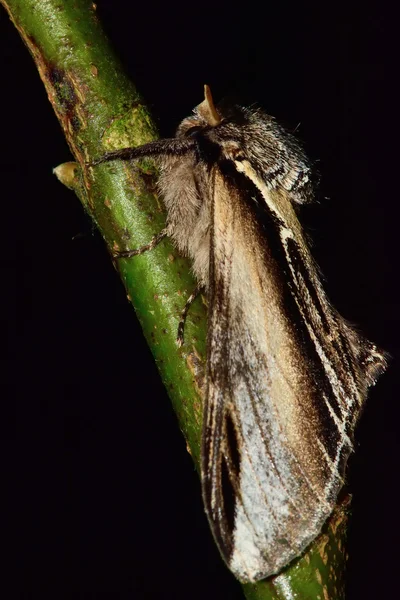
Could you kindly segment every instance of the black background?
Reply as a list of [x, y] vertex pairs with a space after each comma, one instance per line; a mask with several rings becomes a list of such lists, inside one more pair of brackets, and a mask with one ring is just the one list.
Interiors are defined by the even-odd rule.
[[[1, 82], [1, 121], [2, 299], [1, 320], [8, 339], [2, 349], [3, 383], [17, 412], [16, 427], [5, 431], [7, 461], [14, 474], [15, 488], [13, 540], [17, 542], [19, 573], [13, 584], [18, 598], [243, 599], [241, 588], [221, 562], [203, 513], [198, 479], [138, 324], [101, 240], [73, 194], [56, 181], [51, 168], [72, 158], [31, 58], [2, 8], [0, 14]], [[209, 83], [216, 99], [231, 96], [245, 104], [256, 103], [298, 134], [322, 176], [317, 203], [304, 210], [303, 220], [314, 241], [314, 253], [325, 275], [327, 291], [339, 311], [394, 356], [390, 369], [372, 392], [358, 430], [348, 478], [354, 496], [349, 545], [348, 599], [392, 597], [396, 580], [400, 526], [397, 492], [399, 450], [398, 411], [398, 226], [397, 103], [395, 96], [395, 39], [390, 30], [391, 17], [378, 6], [312, 9], [286, 3], [279, 8], [250, 2], [235, 7], [229, 3], [187, 4], [183, 9], [176, 3], [145, 4], [140, 9], [121, 0], [98, 1], [98, 14], [127, 70], [152, 108], [162, 135], [172, 135], [178, 122], [202, 99], [202, 84]]]

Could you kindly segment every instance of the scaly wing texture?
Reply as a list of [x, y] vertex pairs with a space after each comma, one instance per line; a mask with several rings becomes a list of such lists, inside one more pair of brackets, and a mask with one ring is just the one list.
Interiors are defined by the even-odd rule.
[[230, 569], [243, 581], [254, 581], [277, 572], [304, 549], [317, 534], [332, 510], [343, 481], [345, 465], [352, 446], [353, 430], [368, 386], [377, 374], [382, 357], [372, 344], [361, 339], [330, 306], [323, 292], [293, 209], [284, 198], [257, 185], [231, 165], [213, 167], [211, 176], [213, 192], [210, 250], [210, 291], [208, 337], [207, 384], [204, 418], [202, 464], [203, 495], [206, 509], [217, 544]]

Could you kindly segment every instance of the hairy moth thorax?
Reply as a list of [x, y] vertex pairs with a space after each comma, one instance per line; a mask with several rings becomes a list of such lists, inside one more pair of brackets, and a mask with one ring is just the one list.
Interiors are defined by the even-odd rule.
[[[347, 460], [353, 444], [354, 430], [370, 385], [386, 367], [385, 354], [353, 330], [327, 300], [294, 207], [312, 199], [311, 167], [297, 141], [264, 112], [235, 106], [227, 112], [215, 107], [207, 85], [204, 100], [179, 126], [176, 137], [107, 154], [93, 164], [116, 159], [131, 160], [146, 156], [154, 157], [161, 167], [159, 187], [167, 209], [166, 232], [180, 251], [192, 259], [194, 274], [208, 295], [207, 358], [202, 443], [201, 471], [204, 505], [215, 540], [228, 566], [241, 581], [254, 581], [279, 572], [317, 536], [334, 507], [344, 479]], [[132, 257], [140, 251], [127, 251], [121, 254]]]

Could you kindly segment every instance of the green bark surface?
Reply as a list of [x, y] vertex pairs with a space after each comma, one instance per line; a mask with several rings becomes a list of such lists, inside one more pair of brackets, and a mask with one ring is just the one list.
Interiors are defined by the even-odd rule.
[[[140, 145], [156, 138], [157, 133], [148, 111], [134, 85], [126, 78], [100, 26], [94, 4], [85, 0], [0, 0], [32, 55], [76, 162], [60, 165], [55, 171], [58, 178], [75, 192], [99, 229], [112, 255], [115, 251], [136, 248], [148, 243], [165, 225], [165, 213], [161, 201], [154, 195], [156, 174], [151, 164], [144, 160], [134, 167], [128, 163], [110, 163], [91, 168], [86, 167], [87, 163], [108, 151], [124, 147]], [[170, 397], [195, 464], [199, 467], [202, 412], [202, 402], [200, 392], [202, 366], [205, 360], [206, 310], [201, 298], [197, 299], [190, 310], [185, 330], [185, 343], [180, 350], [176, 343], [177, 327], [181, 310], [195, 286], [188, 261], [179, 256], [168, 240], [163, 240], [155, 250], [130, 259], [119, 259], [116, 263], [128, 295], [135, 309]], [[278, 576], [253, 585], [243, 585], [244, 593], [249, 600], [294, 599], [339, 599], [344, 597], [343, 580], [345, 557], [344, 543], [348, 506], [347, 500], [337, 509], [321, 535], [304, 555]], [[198, 83], [200, 94], [203, 81]]]

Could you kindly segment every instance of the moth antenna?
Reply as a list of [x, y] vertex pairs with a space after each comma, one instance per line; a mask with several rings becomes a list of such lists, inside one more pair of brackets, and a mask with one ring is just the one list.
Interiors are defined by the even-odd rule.
[[107, 153], [87, 164], [92, 167], [102, 163], [117, 160], [134, 160], [149, 157], [176, 156], [182, 156], [194, 148], [195, 142], [190, 139], [179, 139], [174, 138], [170, 139], [164, 139], [151, 142], [135, 148], [125, 148]]

